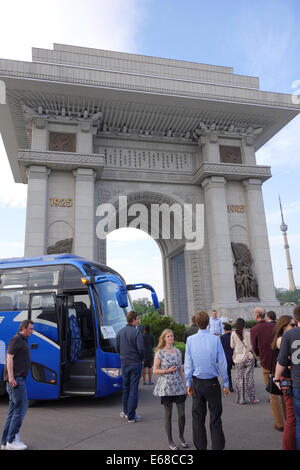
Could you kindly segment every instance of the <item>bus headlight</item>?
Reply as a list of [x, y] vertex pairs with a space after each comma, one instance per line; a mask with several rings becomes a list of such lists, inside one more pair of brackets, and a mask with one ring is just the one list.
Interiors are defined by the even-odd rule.
[[119, 368], [102, 368], [101, 370], [111, 377], [116, 378], [120, 377], [121, 375], [121, 369]]

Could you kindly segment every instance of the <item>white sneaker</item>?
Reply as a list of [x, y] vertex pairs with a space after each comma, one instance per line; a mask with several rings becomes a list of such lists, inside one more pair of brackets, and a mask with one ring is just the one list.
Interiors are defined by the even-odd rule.
[[27, 449], [27, 445], [25, 445], [25, 444], [15, 440], [11, 443], [7, 442], [6, 446], [6, 450], [23, 450]]
[[127, 415], [123, 412], [125, 411], [121, 411], [120, 414], [120, 418], [124, 418], [127, 419]]
[[22, 445], [26, 445], [21, 441], [20, 437], [20, 433], [17, 433], [15, 436], [15, 442], [16, 442]]
[[1, 450], [6, 450], [6, 445], [2, 444], [1, 446]]

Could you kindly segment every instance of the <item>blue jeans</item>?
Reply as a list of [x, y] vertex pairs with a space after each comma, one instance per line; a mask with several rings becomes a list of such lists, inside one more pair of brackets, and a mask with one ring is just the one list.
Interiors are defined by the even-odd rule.
[[6, 385], [6, 389], [9, 397], [9, 403], [8, 414], [6, 422], [4, 428], [2, 436], [2, 444], [5, 445], [14, 441], [16, 434], [18, 434], [28, 407], [27, 393], [26, 386], [26, 379], [23, 377], [16, 377], [15, 379], [18, 384], [18, 387], [11, 387], [7, 381]]
[[293, 400], [294, 412], [296, 420], [296, 446], [297, 450], [300, 450], [300, 387], [297, 387], [293, 386], [292, 391], [293, 396]]
[[138, 388], [142, 370], [142, 363], [136, 363], [134, 364], [122, 364], [123, 382], [123, 409], [124, 413], [128, 416], [128, 420], [133, 420], [136, 414], [136, 410], [138, 403]]

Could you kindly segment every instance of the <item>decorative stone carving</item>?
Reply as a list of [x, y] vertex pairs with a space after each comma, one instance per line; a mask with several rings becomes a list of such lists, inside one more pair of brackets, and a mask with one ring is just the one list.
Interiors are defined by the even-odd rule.
[[220, 152], [220, 162], [225, 163], [242, 164], [242, 158], [241, 151], [240, 147], [230, 146], [222, 146], [221, 144], [219, 148]]
[[47, 254], [53, 254], [66, 253], [70, 253], [72, 252], [73, 238], [68, 238], [66, 239], [57, 241], [53, 246], [49, 246], [47, 250]]
[[236, 272], [235, 273], [235, 282], [237, 299], [241, 302], [245, 301], [258, 300], [258, 288], [257, 284], [252, 268], [252, 259], [251, 254], [249, 249], [246, 244], [240, 243], [236, 243], [232, 242], [231, 245], [235, 260], [234, 264]]
[[76, 134], [72, 133], [50, 132], [49, 133], [49, 150], [51, 151], [70, 152], [75, 153], [76, 151]]

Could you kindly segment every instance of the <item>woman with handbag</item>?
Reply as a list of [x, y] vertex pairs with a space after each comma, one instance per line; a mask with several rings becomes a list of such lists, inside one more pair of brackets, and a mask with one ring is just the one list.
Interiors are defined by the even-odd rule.
[[255, 361], [252, 349], [250, 337], [250, 332], [245, 330], [245, 320], [239, 317], [236, 321], [236, 327], [231, 336], [230, 346], [233, 350], [233, 361], [235, 365], [237, 400], [237, 404], [245, 404], [249, 403], [254, 404], [258, 404], [260, 400], [256, 400], [255, 395], [256, 394], [254, 378], [254, 371]]
[[[291, 385], [285, 388], [282, 384], [291, 384], [291, 375], [289, 367], [286, 368], [281, 379], [281, 388], [283, 396], [282, 399], [285, 420], [283, 438], [283, 450], [296, 450], [296, 419], [294, 413], [292, 390]], [[288, 315], [282, 315], [278, 320], [274, 332], [274, 340], [270, 347], [274, 350], [274, 354], [277, 359], [279, 353], [282, 337], [285, 332], [297, 326], [297, 325], [292, 317]]]

